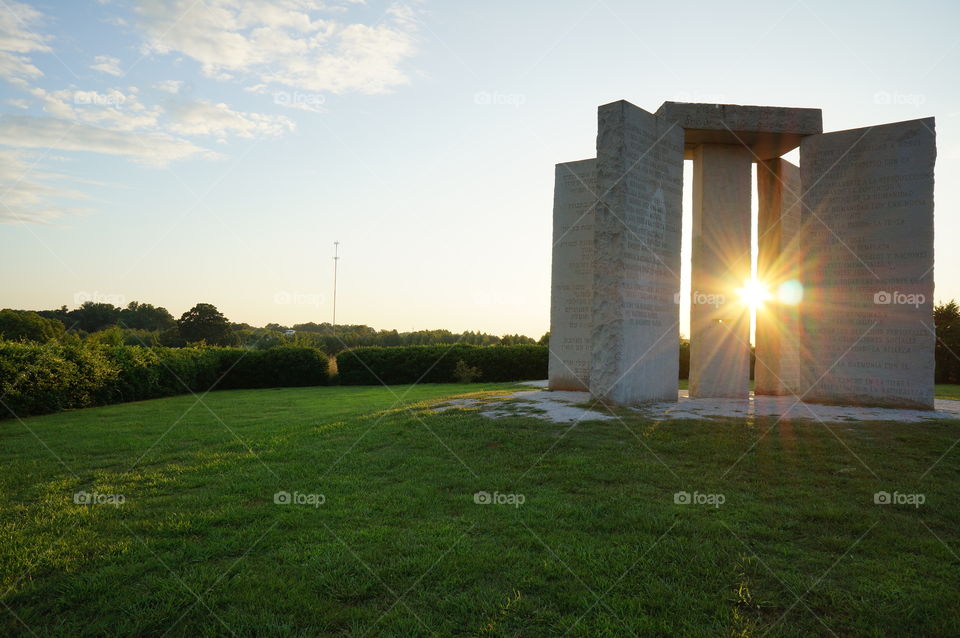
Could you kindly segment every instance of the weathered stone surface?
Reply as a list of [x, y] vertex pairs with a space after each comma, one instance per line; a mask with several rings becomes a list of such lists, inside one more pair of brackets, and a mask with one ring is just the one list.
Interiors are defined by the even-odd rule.
[[678, 126], [624, 101], [618, 101], [598, 108], [597, 179], [599, 198], [594, 225], [592, 364], [590, 376], [590, 393], [606, 402], [627, 405], [651, 400], [677, 400], [679, 306], [673, 301], [680, 282], [681, 212], [683, 165], [683, 130]]
[[802, 300], [802, 287], [799, 281], [801, 253], [798, 234], [801, 218], [800, 197], [801, 193], [800, 168], [781, 158], [757, 163], [758, 198], [758, 279], [766, 285], [772, 297], [757, 311], [755, 345], [756, 358], [755, 373], [755, 395], [799, 395], [800, 391], [799, 333], [799, 304]]
[[751, 171], [753, 156], [744, 146], [704, 144], [696, 148], [694, 159], [692, 251], [691, 256], [690, 366], [689, 393], [692, 398], [716, 397], [745, 398], [749, 395], [750, 321], [749, 309], [737, 294], [751, 275]]
[[822, 133], [822, 113], [820, 109], [807, 108], [666, 102], [656, 111], [657, 115], [676, 122], [685, 129], [686, 159], [692, 159], [695, 147], [702, 144], [742, 144], [748, 146], [757, 158], [763, 160], [776, 158], [797, 147], [804, 136]]
[[803, 241], [806, 289], [802, 309], [806, 399], [819, 402], [933, 408], [934, 371], [933, 276], [933, 193], [935, 153], [934, 118], [929, 118], [807, 137], [801, 145], [801, 179], [806, 191], [803, 198]]
[[554, 390], [589, 390], [591, 349], [593, 270], [593, 242], [595, 207], [597, 199], [596, 159], [556, 164], [554, 193], [551, 307], [551, 332], [549, 362], [549, 389]]

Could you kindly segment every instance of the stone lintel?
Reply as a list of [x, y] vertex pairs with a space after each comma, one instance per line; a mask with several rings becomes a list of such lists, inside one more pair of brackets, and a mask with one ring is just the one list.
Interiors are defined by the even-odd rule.
[[656, 114], [680, 125], [685, 130], [685, 159], [693, 159], [693, 149], [700, 144], [742, 144], [748, 146], [759, 161], [776, 158], [798, 147], [803, 137], [823, 132], [821, 109], [808, 108], [671, 102], [663, 102]]

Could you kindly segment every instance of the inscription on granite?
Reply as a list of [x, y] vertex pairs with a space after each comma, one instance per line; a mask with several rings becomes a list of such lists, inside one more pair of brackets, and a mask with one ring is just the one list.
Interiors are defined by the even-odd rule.
[[683, 130], [679, 126], [622, 100], [598, 108], [597, 169], [598, 202], [594, 226], [592, 363], [589, 390], [596, 397], [615, 404], [631, 404], [657, 400], [676, 400], [679, 359], [678, 337], [679, 309], [674, 298], [680, 284], [681, 209], [683, 169]]
[[807, 137], [801, 144], [801, 181], [809, 190], [804, 194], [802, 244], [806, 288], [803, 306], [804, 382], [808, 399], [818, 401], [932, 408], [934, 367], [933, 280], [933, 172], [936, 154], [934, 120], [929, 118]]
[[591, 359], [592, 302], [593, 278], [593, 238], [596, 195], [596, 159], [558, 164], [555, 170], [555, 188], [554, 192], [551, 309], [551, 331], [549, 361], [549, 389], [588, 391]]

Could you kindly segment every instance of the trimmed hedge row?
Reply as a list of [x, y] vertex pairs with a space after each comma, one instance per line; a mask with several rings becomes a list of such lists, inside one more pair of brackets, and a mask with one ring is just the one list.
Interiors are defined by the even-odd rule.
[[428, 383], [445, 383], [457, 381], [455, 370], [458, 360], [480, 370], [479, 382], [494, 382], [547, 379], [548, 347], [536, 345], [495, 346], [450, 345], [387, 347], [362, 347], [340, 352], [337, 356], [339, 378], [342, 385], [362, 385], [397, 384], [421, 382]]
[[329, 382], [328, 359], [323, 352], [310, 348], [287, 346], [261, 351], [252, 351], [235, 348], [149, 348], [138, 346], [113, 346], [92, 344], [66, 345], [55, 342], [43, 344], [0, 341], [0, 398], [7, 407], [0, 406], [0, 418], [38, 414], [68, 409], [161, 397], [192, 392], [203, 392], [213, 388], [226, 389], [324, 385]]

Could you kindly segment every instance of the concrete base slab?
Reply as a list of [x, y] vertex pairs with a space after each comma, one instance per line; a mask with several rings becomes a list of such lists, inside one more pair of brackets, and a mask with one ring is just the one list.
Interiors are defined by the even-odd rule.
[[[830, 423], [871, 422], [883, 421], [905, 423], [960, 419], [960, 401], [936, 399], [934, 411], [867, 407], [826, 405], [797, 402], [795, 397], [779, 396], [755, 396], [752, 392], [748, 399], [729, 399], [717, 398], [691, 399], [686, 390], [679, 390], [677, 402], [660, 402], [630, 409], [653, 421], [662, 421], [686, 419], [751, 418], [779, 418], [785, 421], [806, 420]], [[542, 389], [530, 389], [491, 399], [464, 398], [444, 401], [435, 408], [438, 412], [455, 408], [476, 409], [484, 416], [491, 418], [530, 416], [560, 424], [573, 424], [583, 421], [609, 420], [617, 418], [599, 406], [591, 410], [581, 405], [594, 403], [588, 392], [550, 391]], [[535, 388], [545, 386], [545, 381], [524, 382]]]
[[491, 418], [526, 416], [534, 417], [560, 424], [573, 424], [583, 421], [610, 420], [616, 417], [598, 410], [591, 410], [577, 405], [595, 402], [588, 392], [576, 391], [551, 391], [534, 389], [518, 391], [512, 394], [492, 399], [470, 398], [456, 399], [445, 401], [435, 407], [435, 411], [445, 411], [457, 408], [478, 410], [481, 415]]
[[920, 422], [947, 419], [960, 419], [960, 401], [948, 400], [937, 400], [934, 411], [853, 406], [828, 405], [799, 402], [792, 396], [756, 396], [752, 391], [748, 399], [690, 399], [686, 390], [680, 390], [678, 403], [659, 403], [635, 409], [652, 420], [746, 417], [774, 417], [789, 420], [804, 419], [825, 422], [877, 421]]

